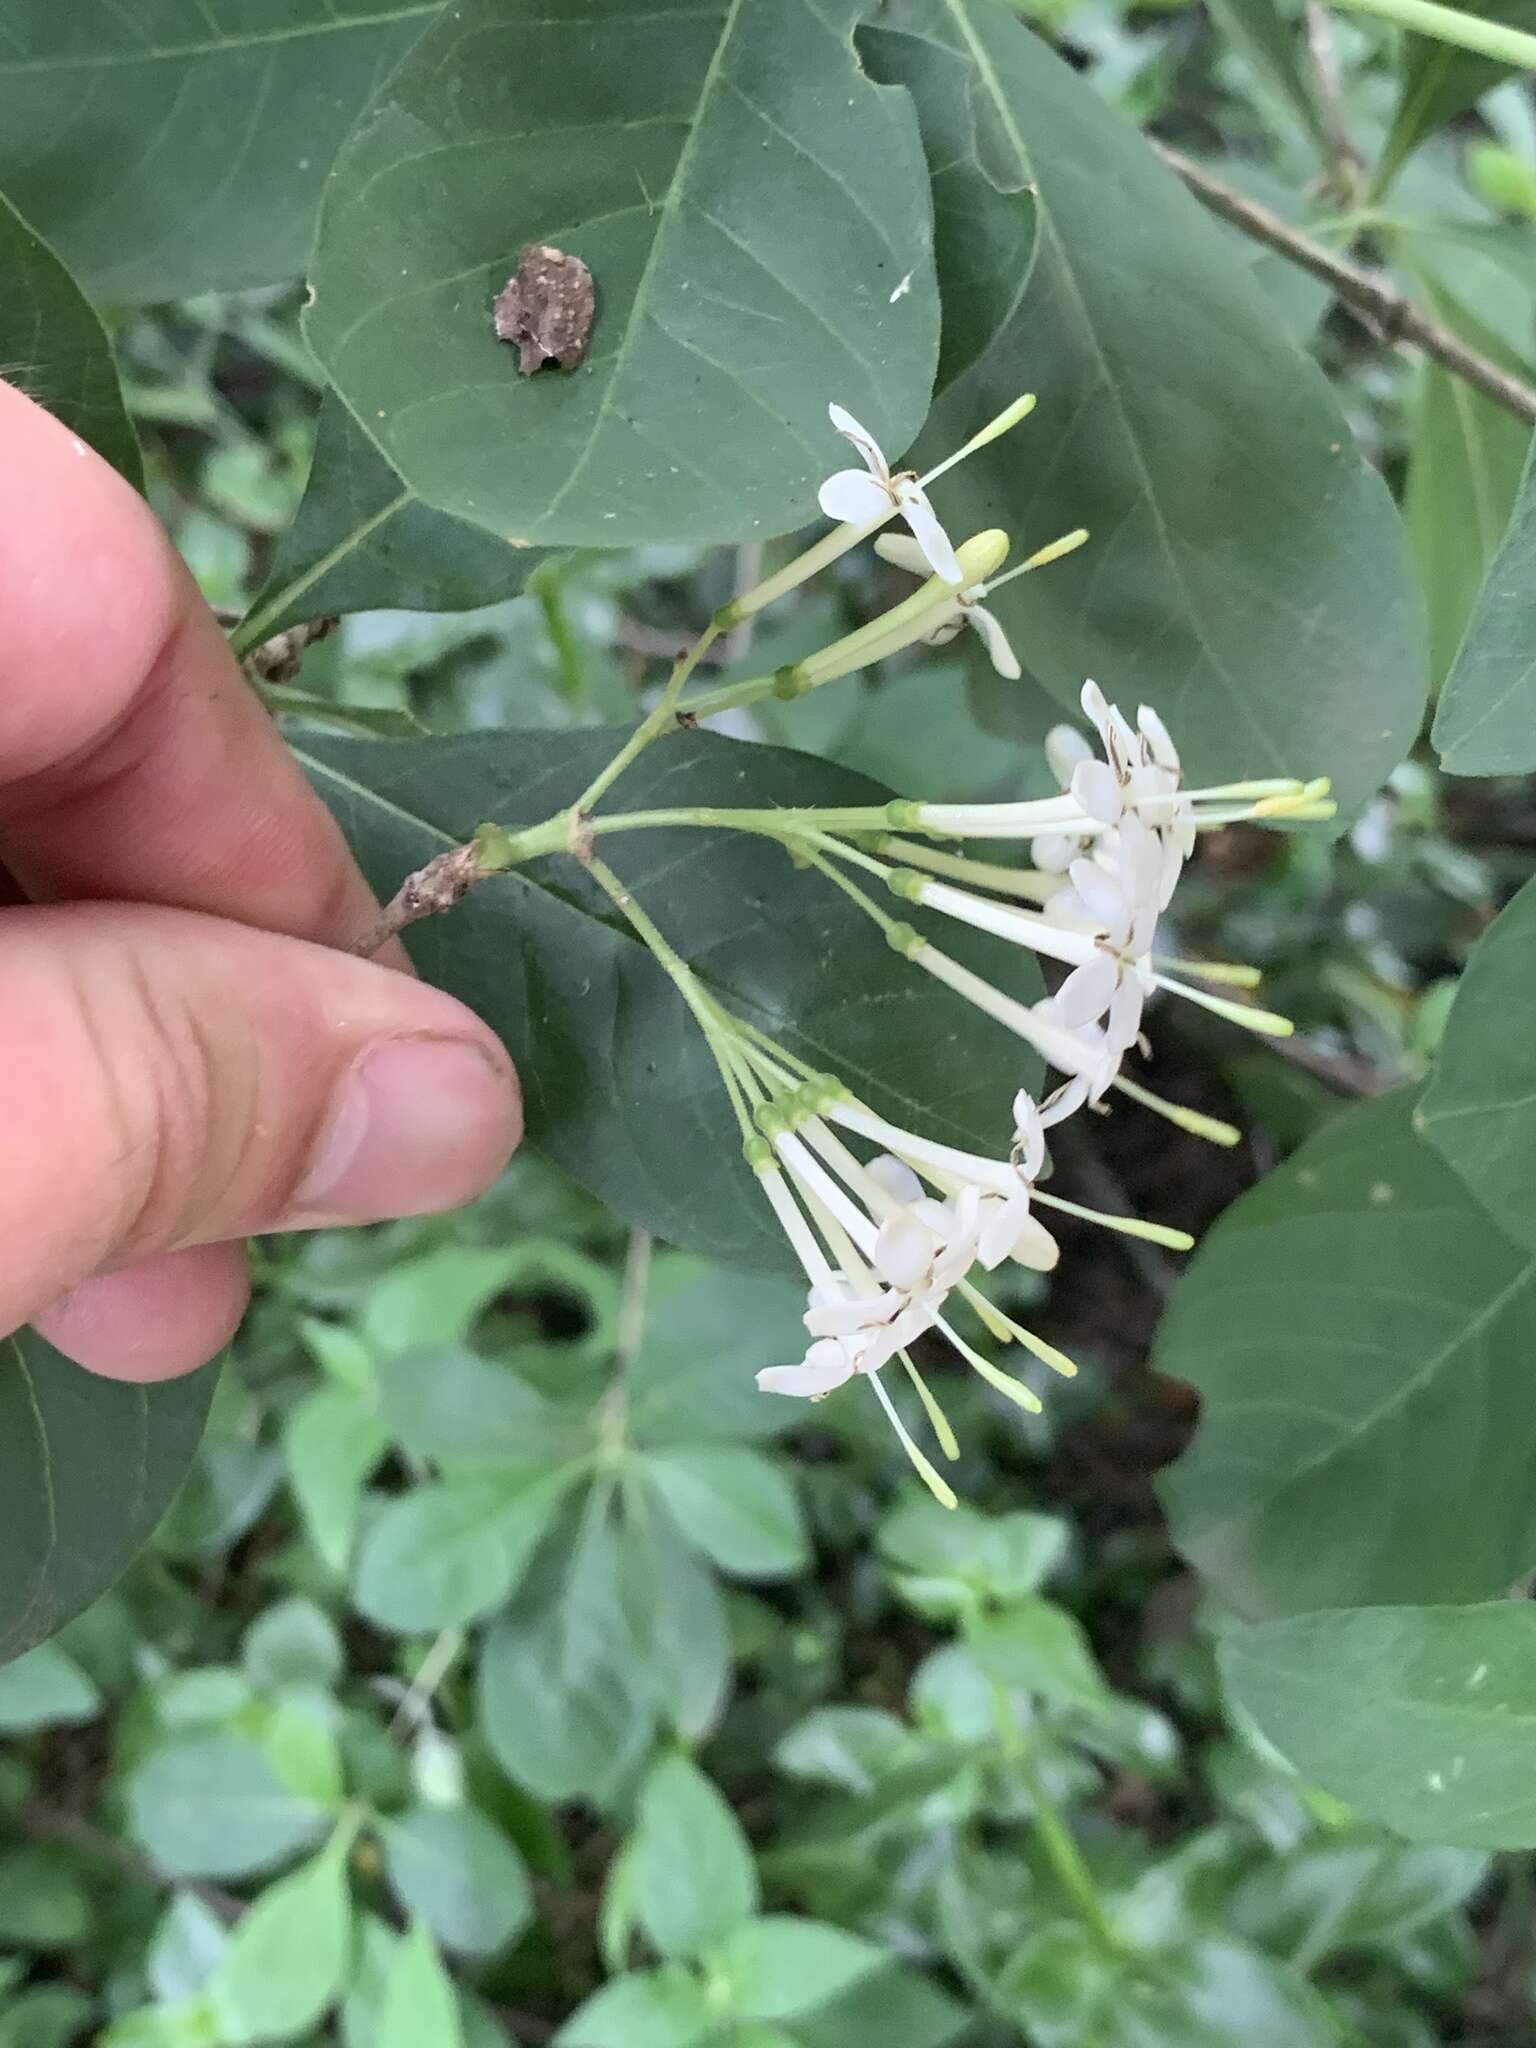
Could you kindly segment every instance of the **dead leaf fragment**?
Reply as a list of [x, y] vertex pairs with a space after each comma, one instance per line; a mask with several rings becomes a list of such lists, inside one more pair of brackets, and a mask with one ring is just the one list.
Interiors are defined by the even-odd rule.
[[576, 369], [584, 358], [595, 315], [595, 289], [591, 271], [581, 258], [547, 244], [530, 244], [523, 250], [518, 268], [494, 302], [494, 327], [497, 338], [519, 346], [519, 373], [527, 377], [552, 360], [563, 370]]

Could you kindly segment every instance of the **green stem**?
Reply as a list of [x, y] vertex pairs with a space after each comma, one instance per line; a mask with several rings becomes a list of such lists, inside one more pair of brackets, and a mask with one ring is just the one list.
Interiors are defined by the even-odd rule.
[[528, 578], [525, 590], [539, 602], [559, 670], [561, 695], [572, 706], [579, 705], [585, 693], [584, 665], [580, 644], [572, 627], [565, 603], [565, 582], [571, 565], [569, 558], [555, 558], [541, 563]]
[[650, 743], [671, 726], [682, 690], [703, 655], [722, 631], [722, 615], [717, 613], [703, 633], [675, 664], [662, 697], [613, 758], [576, 800], [575, 810], [586, 812]]
[[1058, 1807], [1047, 1792], [1015, 1718], [1007, 1687], [995, 1680], [990, 1683], [994, 1717], [1003, 1754], [1022, 1781], [1030, 1797], [1037, 1834], [1051, 1868], [1090, 1932], [1108, 1953], [1122, 1958], [1127, 1948], [1109, 1914], [1092, 1873]]
[[1521, 69], [1536, 70], [1536, 35], [1430, 0], [1338, 0], [1345, 7], [1376, 16], [1448, 44], [1479, 53]]
[[737, 1071], [734, 1023], [700, 984], [693, 972], [616, 874], [594, 855], [585, 863], [594, 880], [620, 911], [674, 983], [697, 1022], [713, 1055], [745, 1140], [753, 1136], [756, 1128], [746, 1110]]

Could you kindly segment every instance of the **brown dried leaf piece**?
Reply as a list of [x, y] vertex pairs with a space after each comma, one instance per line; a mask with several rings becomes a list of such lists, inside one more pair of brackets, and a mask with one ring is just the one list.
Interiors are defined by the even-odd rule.
[[580, 258], [549, 245], [530, 244], [523, 250], [518, 269], [494, 302], [494, 325], [497, 338], [519, 345], [519, 373], [528, 376], [553, 359], [564, 370], [575, 369], [584, 358], [595, 314], [595, 291], [591, 271]]

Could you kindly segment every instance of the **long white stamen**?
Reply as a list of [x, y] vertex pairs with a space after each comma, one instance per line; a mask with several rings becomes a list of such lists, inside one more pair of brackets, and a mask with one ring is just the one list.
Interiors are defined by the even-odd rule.
[[1277, 1013], [1252, 1005], [1225, 998], [1160, 973], [1154, 973], [1153, 978], [1158, 987], [1183, 996], [1215, 1014], [1255, 1032], [1276, 1037], [1289, 1037], [1294, 1031], [1293, 1021]]
[[1223, 1147], [1233, 1147], [1241, 1142], [1241, 1132], [1232, 1125], [1161, 1097], [1123, 1076], [1118, 1076], [1114, 1085], [1129, 1098], [1183, 1129]]
[[[1002, 1311], [989, 1304], [1006, 1328], [1009, 1338], [1020, 1343], [1062, 1377], [1075, 1379], [1079, 1369], [1072, 1359]], [[971, 1282], [961, 1281], [959, 1291], [977, 1314], [985, 1298]]]
[[920, 903], [1001, 938], [1070, 965], [1083, 965], [1094, 958], [1098, 949], [1093, 939], [1084, 933], [1073, 931], [1004, 904], [973, 895], [942, 882], [923, 879], [904, 892]]
[[1044, 1407], [1040, 1398], [1020, 1382], [996, 1367], [955, 1332], [948, 1322], [940, 1317], [937, 1326], [979, 1377], [1027, 1412], [1040, 1413]]
[[873, 1223], [832, 1179], [801, 1141], [791, 1133], [780, 1133], [773, 1140], [775, 1149], [794, 1178], [816, 1195], [847, 1232], [860, 1251], [867, 1257], [873, 1255], [877, 1233]]
[[951, 1509], [957, 1507], [957, 1497], [912, 1438], [895, 1408], [879, 1374], [864, 1375], [873, 1388], [908, 1457], [925, 1484], [942, 1505]]
[[758, 1178], [779, 1222], [813, 1286], [836, 1292], [838, 1280], [778, 1168], [770, 1166], [759, 1169]]
[[856, 1105], [835, 1102], [826, 1105], [824, 1113], [828, 1119], [911, 1161], [931, 1164], [964, 1178], [980, 1182], [1007, 1196], [1019, 1183], [1013, 1168], [1001, 1162], [932, 1141], [896, 1127]]
[[1020, 422], [1033, 410], [1037, 402], [1034, 394], [1025, 393], [984, 426], [956, 451], [921, 476], [918, 483], [924, 488]]
[[1138, 1218], [1097, 1211], [1036, 1186], [1032, 1191], [1033, 1201], [1107, 1228], [1173, 1249], [1183, 1251], [1191, 1249], [1196, 1241], [1192, 1235], [1180, 1229], [1151, 1222]]
[[943, 1453], [951, 1463], [959, 1459], [959, 1444], [947, 1417], [906, 1350], [902, 1350], [899, 1354], [902, 1365], [922, 1404]]

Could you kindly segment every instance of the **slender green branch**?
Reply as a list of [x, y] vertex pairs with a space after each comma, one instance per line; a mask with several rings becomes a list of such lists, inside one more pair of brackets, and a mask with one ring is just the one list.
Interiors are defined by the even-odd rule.
[[565, 601], [565, 583], [571, 565], [568, 558], [552, 558], [541, 563], [528, 578], [526, 590], [540, 605], [547, 633], [556, 657], [562, 697], [571, 705], [579, 705], [585, 693], [585, 675], [581, 647], [570, 620]]
[[1122, 1957], [1127, 1946], [1111, 1918], [1092, 1873], [1064, 1819], [1044, 1785], [1018, 1724], [1007, 1688], [995, 1679], [989, 1686], [1001, 1750], [1010, 1767], [1018, 1773], [1030, 1797], [1036, 1829], [1042, 1847], [1056, 1877], [1090, 1931], [1107, 1952]]
[[703, 633], [676, 661], [663, 694], [656, 705], [609, 763], [593, 780], [576, 801], [576, 811], [587, 812], [642, 751], [672, 725], [683, 688], [700, 660], [722, 630], [721, 614], [717, 613]]
[[1508, 25], [1429, 0], [1336, 0], [1336, 4], [1371, 14], [1445, 43], [1484, 55], [1521, 69], [1536, 70], [1536, 36]]

